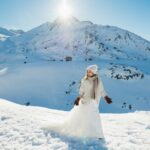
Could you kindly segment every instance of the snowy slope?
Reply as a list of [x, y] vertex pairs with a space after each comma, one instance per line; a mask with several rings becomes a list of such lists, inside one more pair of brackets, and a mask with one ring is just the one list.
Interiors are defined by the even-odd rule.
[[105, 26], [94, 24], [88, 21], [80, 21], [72, 16], [65, 24], [61, 19], [62, 18], [58, 18], [53, 22], [48, 22], [37, 27], [25, 33], [20, 36], [10, 38], [4, 42], [0, 42], [0, 51], [3, 51], [8, 54], [12, 54], [19, 55], [21, 60], [27, 56], [29, 60], [34, 57], [46, 60], [64, 60], [64, 57], [71, 56], [75, 60], [111, 59], [120, 59], [141, 60], [150, 59], [150, 42], [126, 30], [121, 29], [117, 27], [111, 26]]
[[7, 36], [14, 36], [15, 34], [7, 29], [2, 27], [0, 27], [0, 33]]
[[84, 150], [106, 150], [104, 149], [113, 150], [150, 150], [149, 143], [150, 143], [150, 139], [148, 138], [150, 134], [150, 116], [149, 118], [150, 112], [148, 111], [137, 111], [133, 113], [119, 114], [100, 114], [102, 121], [102, 125], [105, 137], [105, 142], [95, 139], [78, 139], [74, 137], [69, 137], [65, 136], [52, 132], [42, 130], [43, 125], [51, 123], [55, 120], [59, 120], [66, 116], [70, 111], [59, 111], [55, 109], [49, 109], [42, 107], [35, 107], [19, 105], [5, 100], [0, 98], [0, 150], [13, 150], [11, 149], [19, 150], [47, 150], [45, 149], [54, 150], [75, 150], [79, 149]]
[[20, 35], [24, 33], [24, 31], [20, 29], [10, 29], [8, 30], [16, 35]]
[[2, 34], [0, 34], [0, 41], [5, 41], [7, 37], [8, 39], [9, 36]]
[[0, 27], [0, 41], [4, 41], [9, 37], [23, 34], [25, 32], [23, 30], [11, 29], [10, 30], [2, 27]]

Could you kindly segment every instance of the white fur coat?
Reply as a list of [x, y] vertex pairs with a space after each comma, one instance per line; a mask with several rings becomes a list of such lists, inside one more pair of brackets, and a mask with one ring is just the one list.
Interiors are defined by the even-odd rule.
[[[79, 95], [80, 95], [82, 99], [81, 98], [82, 103], [87, 103], [92, 99], [91, 94], [92, 96], [93, 80], [95, 78], [91, 78], [85, 79], [84, 77], [81, 81], [79, 89]], [[101, 97], [105, 97], [107, 94], [105, 90], [104, 91], [104, 87], [102, 81], [100, 77], [98, 77], [99, 79], [99, 84], [97, 86], [97, 91], [95, 96], [95, 100], [97, 99], [99, 105], [99, 101]]]

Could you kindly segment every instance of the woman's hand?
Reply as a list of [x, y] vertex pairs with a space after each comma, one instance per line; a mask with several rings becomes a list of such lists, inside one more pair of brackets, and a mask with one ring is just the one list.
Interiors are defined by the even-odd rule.
[[74, 105], [79, 105], [80, 97], [78, 96], [74, 102]]
[[110, 97], [106, 96], [104, 98], [108, 104], [112, 103], [112, 99]]

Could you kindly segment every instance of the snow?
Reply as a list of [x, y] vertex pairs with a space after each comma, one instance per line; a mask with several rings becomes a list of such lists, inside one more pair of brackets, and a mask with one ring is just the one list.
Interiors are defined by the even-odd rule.
[[133, 113], [116, 114], [106, 113], [102, 113], [100, 114], [105, 137], [105, 141], [101, 141], [97, 139], [90, 139], [84, 138], [86, 139], [64, 136], [57, 133], [45, 131], [41, 128], [44, 127], [42, 126], [55, 120], [59, 120], [66, 116], [70, 111], [64, 111], [53, 109], [48, 109], [43, 107], [27, 106], [16, 104], [0, 98], [0, 150], [10, 150], [14, 149], [18, 150], [22, 149], [23, 150], [44, 150], [48, 149], [55, 150], [60, 150], [58, 149], [65, 150], [85, 149], [94, 150], [102, 150], [106, 149], [111, 150], [125, 150], [129, 149], [136, 150], [150, 150], [149, 143], [150, 143], [150, 139], [148, 138], [150, 134], [150, 111], [136, 111]]
[[6, 40], [8, 38], [12, 36], [15, 36], [20, 35], [24, 33], [24, 31], [19, 29], [9, 29], [11, 30], [1, 27], [0, 28], [0, 41], [2, 41], [2, 42]]
[[1, 27], [0, 28], [0, 34], [2, 34], [8, 36], [13, 36], [16, 35], [7, 29], [2, 27]]
[[5, 41], [9, 36], [2, 34], [0, 34], [0, 41]]
[[7, 72], [8, 68], [6, 67], [7, 68], [0, 69], [0, 76], [3, 75], [5, 75]]

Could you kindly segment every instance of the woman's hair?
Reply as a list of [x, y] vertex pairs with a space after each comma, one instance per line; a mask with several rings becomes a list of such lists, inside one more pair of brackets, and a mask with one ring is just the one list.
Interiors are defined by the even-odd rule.
[[[87, 80], [88, 79], [87, 72], [87, 70], [83, 78]], [[92, 76], [96, 76], [99, 77], [97, 76], [99, 75], [95, 74]]]

